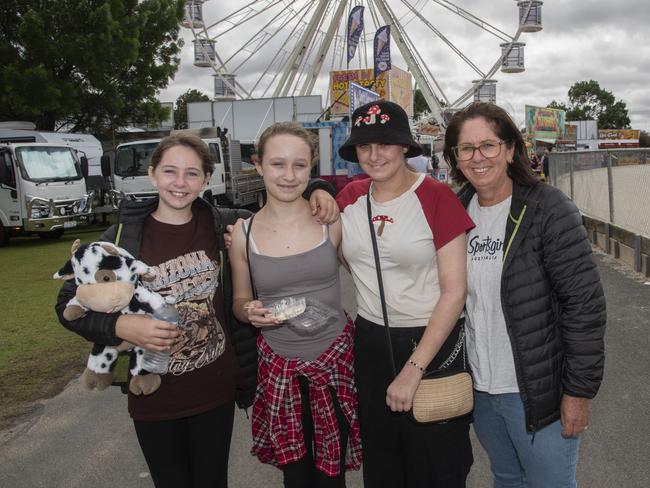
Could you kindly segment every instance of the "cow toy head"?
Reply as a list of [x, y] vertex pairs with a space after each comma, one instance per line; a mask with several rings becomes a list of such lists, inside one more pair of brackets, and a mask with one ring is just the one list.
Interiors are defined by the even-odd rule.
[[109, 242], [93, 242], [88, 244], [80, 245], [80, 241], [76, 240], [71, 247], [72, 256], [60, 270], [53, 277], [62, 280], [74, 279], [77, 286], [76, 297], [78, 304], [70, 304], [63, 313], [66, 320], [74, 320], [85, 314], [86, 310], [108, 313], [118, 312], [128, 306], [134, 294], [135, 288], [139, 279], [147, 281], [153, 279], [154, 275], [152, 269], [142, 262], [134, 258], [131, 254]]

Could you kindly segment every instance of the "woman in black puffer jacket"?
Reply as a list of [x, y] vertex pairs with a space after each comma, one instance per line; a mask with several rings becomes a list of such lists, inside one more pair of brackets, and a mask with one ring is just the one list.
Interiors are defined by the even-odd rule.
[[467, 300], [468, 354], [475, 381], [475, 432], [490, 458], [495, 487], [574, 487], [580, 434], [587, 428], [590, 401], [596, 394], [603, 376], [604, 358], [605, 300], [598, 272], [578, 209], [562, 192], [538, 181], [532, 173], [521, 134], [506, 112], [492, 103], [475, 103], [454, 115], [446, 131], [444, 155], [455, 181], [465, 184], [458, 195], [477, 226], [468, 235], [468, 295]]

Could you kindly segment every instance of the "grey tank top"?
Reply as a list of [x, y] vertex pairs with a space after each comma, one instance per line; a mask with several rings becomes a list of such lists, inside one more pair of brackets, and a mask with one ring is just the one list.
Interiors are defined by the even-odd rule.
[[[328, 235], [327, 227], [323, 226], [324, 240], [313, 249], [290, 256], [274, 257], [259, 254], [251, 233], [250, 238], [249, 257], [252, 276], [259, 300], [265, 305], [290, 296], [312, 298], [338, 311], [339, 319], [330, 322], [327, 326], [309, 334], [297, 332], [294, 328], [285, 325], [261, 328], [261, 332], [269, 345], [276, 354], [289, 358], [298, 358], [309, 361], [314, 360], [330, 346], [343, 329], [347, 319], [341, 305], [337, 252]], [[247, 231], [250, 220], [245, 222], [244, 231]]]

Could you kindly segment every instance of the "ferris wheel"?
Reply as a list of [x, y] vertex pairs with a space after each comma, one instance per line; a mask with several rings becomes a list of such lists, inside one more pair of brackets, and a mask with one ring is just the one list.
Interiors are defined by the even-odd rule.
[[[496, 102], [496, 72], [515, 73], [524, 71], [524, 43], [520, 39], [522, 33], [542, 30], [542, 0], [513, 0], [511, 18], [498, 18], [499, 22], [489, 21], [490, 9], [473, 13], [447, 0], [253, 0], [231, 1], [187, 0], [185, 18], [182, 25], [191, 31], [194, 45], [194, 66], [210, 68], [214, 77], [215, 99], [256, 98], [322, 94], [327, 98], [326, 82], [330, 71], [373, 67], [373, 37], [380, 26], [390, 25], [393, 49], [393, 64], [404, 63], [431, 109], [429, 116], [441, 127], [446, 126], [444, 112], [462, 107], [471, 99]], [[364, 27], [353, 60], [348, 59], [347, 31], [350, 12], [362, 5]]]

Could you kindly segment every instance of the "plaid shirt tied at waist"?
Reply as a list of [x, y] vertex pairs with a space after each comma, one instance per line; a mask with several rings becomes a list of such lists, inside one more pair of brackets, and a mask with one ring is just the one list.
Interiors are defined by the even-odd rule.
[[359, 469], [361, 462], [361, 442], [357, 409], [357, 397], [353, 379], [353, 323], [349, 319], [343, 330], [326, 351], [313, 361], [282, 357], [274, 353], [260, 333], [257, 341], [259, 356], [258, 383], [252, 414], [253, 453], [262, 462], [280, 467], [299, 460], [306, 455], [301, 418], [301, 397], [298, 376], [307, 377], [309, 384], [309, 399], [314, 425], [316, 468], [331, 477], [340, 475], [341, 453], [338, 424], [329, 387], [335, 391], [341, 410], [350, 426], [345, 460], [347, 469]]

